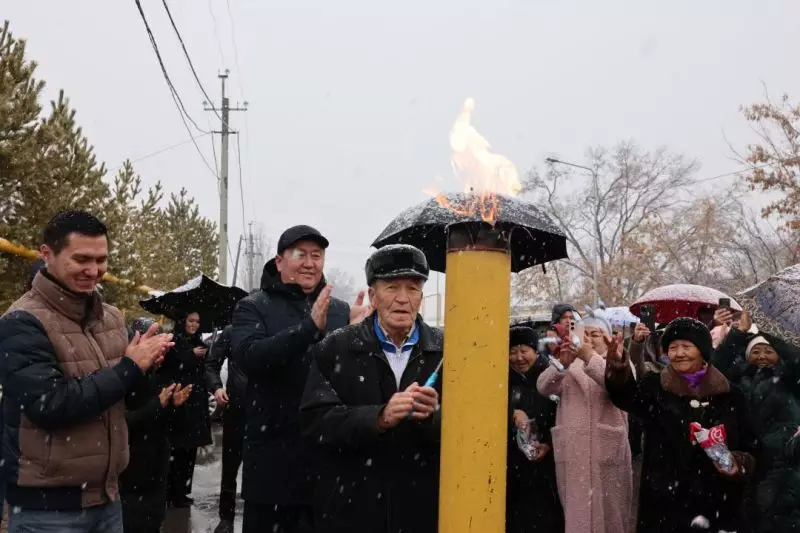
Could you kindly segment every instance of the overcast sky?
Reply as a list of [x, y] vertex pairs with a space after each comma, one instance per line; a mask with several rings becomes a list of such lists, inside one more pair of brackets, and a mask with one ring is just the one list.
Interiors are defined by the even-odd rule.
[[[799, 93], [800, 75], [794, 52], [800, 48], [800, 4], [795, 0], [671, 0], [579, 0], [556, 2], [537, 0], [412, 0], [393, 4], [363, 0], [229, 0], [239, 57], [236, 65], [228, 3], [224, 0], [169, 0], [169, 4], [206, 89], [216, 101], [219, 97], [218, 68], [229, 67], [231, 99], [250, 101], [250, 111], [233, 115], [232, 126], [241, 131], [245, 216], [241, 211], [235, 145], [231, 143], [231, 240], [242, 232], [242, 219], [260, 221], [274, 239], [288, 224], [312, 223], [330, 237], [329, 265], [346, 269], [359, 277], [370, 243], [397, 212], [426, 198], [422, 191], [436, 174], [449, 174], [448, 131], [465, 97], [475, 97], [474, 126], [523, 172], [551, 154], [580, 162], [586, 147], [634, 139], [647, 149], [662, 144], [702, 161], [698, 179], [737, 169], [724, 137], [741, 146], [751, 137], [738, 107], [761, 99], [765, 82], [773, 93]], [[1, 18], [9, 18], [16, 36], [27, 38], [29, 57], [36, 60], [50, 99], [63, 87], [99, 157], [111, 168], [188, 138], [164, 82], [133, 0], [115, 1], [3, 0]], [[200, 203], [204, 215], [218, 218], [217, 183], [190, 143], [134, 164], [147, 184], [160, 180], [171, 193], [185, 184]], [[213, 114], [202, 111], [203, 97], [194, 84], [160, 0], [141, 0], [172, 78], [192, 117], [204, 128], [219, 126]], [[208, 161], [213, 161], [209, 136], [198, 141]], [[731, 183], [730, 178], [710, 185], [721, 187]]]

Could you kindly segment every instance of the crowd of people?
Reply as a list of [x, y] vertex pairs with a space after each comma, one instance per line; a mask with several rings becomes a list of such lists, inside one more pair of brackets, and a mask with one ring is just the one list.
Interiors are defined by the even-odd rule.
[[[323, 275], [328, 240], [312, 226], [294, 226], [280, 235], [276, 256], [265, 265], [260, 288], [239, 302], [231, 322], [208, 347], [200, 336], [201, 310], [188, 310], [167, 334], [150, 318], [137, 318], [127, 327], [119, 311], [104, 302], [95, 287], [108, 266], [108, 236], [105, 224], [87, 212], [72, 211], [58, 214], [43, 231], [42, 266], [33, 276], [30, 289], [0, 319], [2, 402], [2, 487], [9, 507], [9, 532], [35, 531], [149, 533], [160, 531], [167, 507], [189, 507], [196, 450], [211, 443], [208, 394], [225, 407], [218, 533], [233, 532], [238, 472], [242, 467], [243, 533], [433, 533], [437, 531], [442, 380], [437, 371], [443, 358], [443, 331], [426, 324], [419, 314], [429, 269], [425, 254], [410, 245], [379, 248], [365, 262], [367, 292], [350, 305], [334, 297]], [[749, 313], [720, 307], [711, 315], [680, 317], [652, 329], [640, 322], [628, 337], [613, 328], [601, 308], [581, 315], [572, 305], [557, 304], [544, 334], [526, 325], [509, 326], [508, 412], [496, 415], [508, 418], [506, 528], [507, 533], [679, 533], [692, 531], [772, 533], [800, 531], [800, 350], [794, 341], [761, 333]], [[225, 360], [229, 362], [227, 384], [219, 376]]]

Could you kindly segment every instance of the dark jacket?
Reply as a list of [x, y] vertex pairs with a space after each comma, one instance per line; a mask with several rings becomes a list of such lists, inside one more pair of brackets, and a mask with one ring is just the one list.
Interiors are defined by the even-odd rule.
[[730, 332], [713, 359], [714, 364], [743, 391], [751, 410], [754, 428], [762, 446], [758, 467], [752, 482], [752, 501], [748, 508], [752, 509], [754, 530], [760, 533], [800, 531], [800, 471], [787, 445], [800, 425], [800, 403], [797, 396], [800, 391], [800, 351], [773, 338], [767, 339], [780, 356], [780, 364], [774, 369], [763, 369], [747, 364], [745, 356], [746, 346], [752, 337], [734, 328]]
[[161, 490], [165, 490], [170, 452], [168, 430], [176, 411], [170, 402], [165, 409], [161, 406], [159, 395], [163, 387], [168, 385], [161, 372], [150, 372], [141, 378], [125, 398], [126, 411], [125, 415], [129, 433], [130, 461], [128, 467], [120, 477], [122, 495]]
[[[237, 363], [231, 358], [232, 352], [232, 326], [226, 326], [213, 344], [205, 361], [206, 369], [206, 380], [209, 392], [213, 394], [224, 386], [231, 403], [240, 404], [243, 400], [246, 392], [247, 380], [246, 376]], [[227, 382], [223, 385], [220, 373], [225, 360], [228, 360]]]
[[[552, 448], [551, 428], [555, 425], [557, 404], [537, 392], [536, 383], [539, 376], [549, 363], [544, 357], [538, 357], [532, 368], [524, 376], [513, 369], [509, 369], [509, 408], [510, 412], [507, 459], [508, 464], [507, 477], [506, 532], [511, 533], [564, 533], [564, 514], [557, 490], [555, 463]], [[529, 461], [516, 444], [516, 431], [513, 421], [513, 410], [523, 410], [535, 424], [535, 430], [540, 442], [551, 446], [549, 453], [540, 461]]]
[[[315, 458], [300, 435], [298, 424], [298, 412], [312, 357], [309, 350], [326, 334], [317, 329], [310, 315], [310, 311], [324, 285], [324, 279], [312, 294], [306, 296], [297, 284], [283, 284], [272, 260], [265, 266], [261, 290], [240, 301], [234, 314], [232, 334], [233, 358], [247, 376], [245, 439], [242, 494], [245, 500], [273, 505], [310, 505], [312, 494], [312, 477], [316, 475]], [[341, 300], [331, 298], [325, 330], [329, 332], [349, 324], [349, 306]]]
[[[348, 533], [357, 532], [398, 533], [402, 532], [433, 533], [437, 532], [439, 450], [441, 421], [440, 410], [423, 422], [404, 421], [398, 427], [381, 434], [376, 427], [379, 414], [392, 395], [398, 391], [396, 379], [377, 338], [372, 317], [359, 324], [342, 329], [327, 337], [317, 348], [300, 410], [300, 423], [303, 433], [315, 446], [314, 453], [321, 455], [323, 464], [314, 499], [316, 533]], [[443, 338], [441, 331], [427, 326], [419, 319], [420, 339], [411, 353], [399, 387], [402, 391], [414, 382], [425, 383], [442, 357]], [[441, 392], [441, 377], [434, 386]]]
[[181, 332], [185, 331], [183, 323], [179, 321], [175, 327], [174, 347], [166, 354], [161, 372], [167, 381], [185, 386], [191, 384], [193, 388], [189, 398], [176, 416], [174, 423], [170, 427], [170, 442], [173, 447], [190, 449], [212, 444], [211, 427], [209, 408], [209, 394], [206, 386], [204, 358], [197, 357], [193, 351], [196, 347], [206, 347], [199, 334], [189, 336]]
[[135, 363], [124, 355], [127, 344], [127, 334], [122, 317], [118, 310], [103, 303], [97, 293], [89, 297], [69, 291], [48, 275], [41, 273], [34, 279], [33, 288], [14, 304], [0, 321], [0, 368], [3, 385], [3, 430], [2, 449], [4, 474], [7, 481], [6, 498], [10, 505], [30, 509], [77, 509], [105, 504], [118, 497], [118, 477], [128, 464], [128, 440], [123, 398], [142, 374]]
[[[742, 505], [746, 477], [754, 473], [757, 441], [752, 432], [745, 396], [715, 368], [710, 365], [697, 393], [693, 393], [682, 376], [668, 366], [659, 374], [651, 373], [635, 381], [627, 358], [621, 365], [608, 363], [606, 369], [606, 388], [612, 402], [619, 408], [638, 417], [644, 425], [645, 442], [636, 533], [679, 533], [695, 531], [690, 524], [699, 516], [709, 521], [709, 531], [723, 530], [744, 533]], [[740, 466], [740, 473], [731, 478], [720, 474], [702, 449], [690, 441], [689, 422], [697, 422], [707, 429], [723, 423], [726, 429], [728, 445]]]

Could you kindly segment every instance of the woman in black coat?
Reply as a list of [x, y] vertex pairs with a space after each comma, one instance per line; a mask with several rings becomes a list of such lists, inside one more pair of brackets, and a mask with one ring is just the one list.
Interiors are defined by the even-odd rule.
[[800, 532], [800, 473], [789, 443], [800, 425], [800, 350], [778, 339], [765, 334], [754, 336], [747, 333], [751, 326], [750, 315], [744, 312], [738, 328], [731, 328], [712, 361], [725, 375], [743, 391], [752, 414], [754, 429], [762, 445], [759, 463], [752, 484], [752, 503], [746, 506], [752, 515], [754, 532], [762, 533]]
[[[757, 443], [752, 431], [744, 394], [708, 361], [713, 353], [711, 334], [704, 324], [689, 318], [679, 318], [670, 323], [662, 336], [661, 344], [671, 363], [660, 373], [648, 373], [638, 381], [634, 378], [627, 357], [609, 357], [606, 372], [606, 387], [611, 400], [618, 407], [638, 417], [644, 425], [644, 453], [636, 533], [687, 533], [699, 530], [743, 532], [743, 495], [747, 477], [754, 472]], [[692, 443], [689, 425], [693, 421], [708, 429], [723, 423], [727, 434], [727, 444], [734, 458], [734, 469], [726, 473], [712, 461], [701, 447]]]
[[171, 428], [169, 437], [172, 448], [172, 454], [168, 479], [168, 501], [173, 507], [184, 508], [190, 506], [194, 501], [187, 496], [191, 493], [193, 472], [196, 460], [197, 448], [212, 444], [204, 361], [208, 350], [199, 333], [200, 317], [197, 312], [187, 314], [184, 319], [176, 322], [174, 330], [174, 347], [165, 357], [163, 372], [171, 382], [183, 386], [192, 385], [192, 391], [181, 414]]
[[[512, 327], [510, 333], [509, 409], [510, 413], [508, 448], [506, 523], [506, 533], [564, 533], [564, 514], [557, 491], [555, 467], [550, 431], [555, 423], [557, 403], [539, 394], [535, 386], [538, 377], [548, 364], [547, 360], [537, 354], [538, 339], [533, 329], [526, 327]], [[527, 458], [516, 443], [516, 432], [525, 429], [530, 420], [534, 423], [530, 430], [536, 435], [540, 445], [533, 460]]]
[[[175, 415], [175, 409], [183, 404], [191, 391], [191, 385], [184, 388], [165, 382], [164, 375], [158, 368], [152, 368], [128, 393], [125, 400], [130, 456], [127, 468], [119, 477], [120, 493], [123, 510], [123, 524], [125, 533], [158, 533], [165, 516], [167, 478], [169, 467], [170, 447], [167, 430]], [[136, 333], [144, 334], [155, 322], [144, 316], [133, 321], [130, 331], [130, 338]]]

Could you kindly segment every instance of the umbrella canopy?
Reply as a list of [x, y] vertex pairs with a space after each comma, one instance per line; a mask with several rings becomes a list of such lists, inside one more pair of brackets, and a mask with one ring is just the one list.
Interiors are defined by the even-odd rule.
[[201, 320], [200, 331], [206, 333], [226, 326], [231, 322], [233, 312], [239, 300], [247, 296], [247, 292], [237, 287], [231, 287], [222, 285], [201, 274], [179, 287], [154, 298], [139, 302], [141, 307], [150, 313], [162, 315], [176, 321], [181, 319], [191, 312], [198, 312]]
[[[703, 286], [686, 284], [677, 284], [659, 287], [651, 290], [646, 293], [630, 306], [630, 311], [635, 315], [639, 316], [641, 306], [647, 304], [654, 305], [656, 312], [656, 323], [665, 324], [679, 317], [689, 317], [696, 318], [700, 310], [706, 308], [717, 309], [720, 298], [729, 298], [729, 296], [715, 289]], [[731, 308], [736, 311], [742, 311], [741, 307], [735, 300], [731, 299]]]
[[630, 312], [629, 308], [625, 307], [610, 307], [603, 310], [602, 313], [609, 322], [614, 326], [627, 326], [631, 324], [640, 322], [640, 318]]
[[783, 270], [771, 276], [763, 282], [748, 289], [737, 295], [745, 309], [749, 310], [754, 323], [758, 326], [759, 330], [783, 339], [800, 347], [800, 263]]
[[[486, 224], [478, 211], [464, 208], [475, 204], [475, 195], [467, 193], [442, 195], [441, 200], [431, 199], [408, 209], [398, 215], [385, 229], [371, 245], [378, 248], [391, 244], [409, 244], [421, 249], [425, 254], [432, 270], [445, 273], [447, 246], [447, 227], [453, 224], [464, 223]], [[518, 272], [535, 265], [567, 257], [566, 237], [555, 225], [547, 214], [530, 204], [498, 194], [496, 198], [497, 220], [493, 226], [510, 236], [511, 272]], [[451, 207], [440, 206], [440, 200]]]

